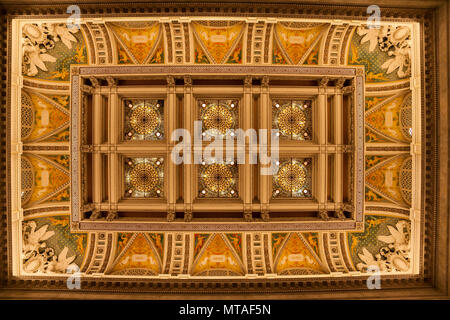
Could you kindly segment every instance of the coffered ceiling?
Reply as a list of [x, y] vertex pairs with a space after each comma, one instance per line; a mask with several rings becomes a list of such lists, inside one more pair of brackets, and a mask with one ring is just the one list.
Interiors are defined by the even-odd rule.
[[[81, 15], [78, 26], [69, 24], [63, 16], [16, 16], [9, 19], [9, 78], [8, 192], [8, 271], [11, 278], [55, 280], [67, 277], [67, 267], [78, 269], [82, 279], [101, 279], [106, 282], [127, 281], [186, 283], [190, 281], [307, 281], [365, 281], [375, 266], [383, 279], [423, 279], [427, 269], [429, 228], [425, 215], [427, 167], [424, 151], [427, 144], [427, 92], [423, 69], [427, 58], [423, 53], [424, 23], [419, 19], [383, 19], [375, 29], [363, 19], [336, 19], [332, 16], [221, 13], [169, 14], [160, 13], [125, 17], [126, 13]], [[258, 148], [235, 146], [223, 161], [207, 154], [209, 141], [222, 137], [238, 141], [237, 129], [254, 130]], [[176, 128], [183, 128], [193, 135], [183, 139], [182, 159], [200, 159], [197, 163], [176, 165], [172, 154], [180, 140], [172, 138]], [[252, 154], [276, 145], [279, 156], [276, 161], [249, 163]], [[203, 121], [197, 132], [204, 142], [194, 146], [196, 120]], [[262, 144], [262, 129], [278, 131]]]

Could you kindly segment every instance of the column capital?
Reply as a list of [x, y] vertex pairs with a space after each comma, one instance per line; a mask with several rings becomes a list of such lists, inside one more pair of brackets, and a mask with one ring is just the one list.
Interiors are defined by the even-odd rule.
[[321, 88], [325, 88], [327, 85], [330, 79], [328, 77], [324, 77], [319, 81], [319, 85]]
[[100, 87], [100, 84], [97, 78], [95, 77], [89, 77], [90, 82], [91, 80], [92, 86], [92, 87], [96, 88]]
[[168, 211], [166, 218], [168, 222], [173, 222], [175, 219], [175, 212], [172, 212]]
[[183, 79], [184, 79], [184, 85], [187, 86], [192, 86], [192, 80], [191, 76], [187, 75], [185, 75]]
[[109, 212], [108, 213], [106, 219], [106, 221], [112, 221], [118, 218], [118, 212], [114, 210]]
[[353, 93], [355, 91], [355, 87], [352, 83], [352, 85], [343, 87], [342, 91], [344, 94]]
[[174, 221], [176, 216], [175, 213], [175, 204], [173, 203], [169, 203], [168, 206], [167, 214], [166, 218], [168, 222], [170, 222]]
[[320, 210], [318, 213], [318, 217], [321, 219], [326, 221], [330, 219], [328, 215], [328, 212], [325, 210]]
[[248, 75], [246, 77], [245, 75], [244, 82], [244, 87], [248, 88], [252, 86], [252, 76]]
[[172, 76], [170, 75], [166, 77], [167, 85], [170, 86], [175, 86], [175, 78]]
[[94, 88], [88, 85], [81, 85], [80, 88], [81, 92], [84, 93], [92, 94], [94, 90]]
[[345, 220], [346, 218], [346, 217], [343, 210], [338, 210], [334, 211], [336, 212], [336, 218], [341, 220]]
[[96, 209], [97, 210], [93, 210], [91, 216], [90, 215], [90, 220], [99, 220], [102, 216], [100, 211]]
[[184, 214], [184, 220], [185, 222], [189, 222], [192, 221], [193, 215], [192, 211], [185, 211]]
[[81, 210], [82, 212], [86, 212], [93, 211], [95, 207], [93, 203], [89, 203], [84, 205], [83, 206]]
[[261, 80], [261, 86], [264, 88], [268, 88], [270, 79], [269, 78], [267, 75], [265, 77], [264, 75], [262, 79]]
[[270, 220], [270, 216], [268, 211], [266, 212], [261, 212], [261, 217], [263, 221], [268, 222]]
[[117, 79], [114, 78], [110, 76], [108, 76], [107, 78], [106, 76], [107, 83], [108, 81], [108, 86], [111, 87], [116, 87], [118, 83]]
[[336, 85], [336, 86], [338, 89], [342, 89], [345, 82], [345, 79], [343, 78], [339, 78], [338, 80], [337, 78]]
[[343, 211], [352, 212], [354, 211], [354, 207], [353, 205], [349, 203], [345, 203], [344, 205], [343, 203], [342, 209]]

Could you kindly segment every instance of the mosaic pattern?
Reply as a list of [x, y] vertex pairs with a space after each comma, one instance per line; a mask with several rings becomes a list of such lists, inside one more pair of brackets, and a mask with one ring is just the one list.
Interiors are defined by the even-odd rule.
[[311, 140], [312, 134], [312, 100], [273, 100], [272, 105], [272, 129], [278, 129], [280, 138], [286, 140]]
[[163, 43], [162, 42], [156, 50], [153, 56], [149, 61], [148, 63], [151, 64], [162, 64], [165, 62], [165, 58], [164, 49]]
[[148, 235], [151, 240], [152, 240], [155, 247], [161, 259], [163, 259], [164, 251], [164, 234], [162, 233], [152, 233], [148, 234]]
[[[69, 124], [70, 118], [68, 110], [54, 100], [44, 95], [34, 91], [28, 91], [22, 90], [22, 107], [21, 109], [24, 126], [22, 126], [22, 139], [27, 142], [52, 141], [69, 141]], [[66, 96], [53, 96], [61, 99], [64, 103]]]
[[241, 258], [242, 260], [242, 234], [238, 233], [229, 233], [225, 234], [227, 238], [233, 247]]
[[69, 173], [62, 167], [59, 167], [54, 163], [39, 156], [29, 155], [23, 158], [31, 164], [34, 176], [33, 180], [34, 184], [31, 189], [32, 191], [30, 196], [29, 196], [27, 205], [30, 205], [40, 203], [47, 201], [53, 197], [58, 193], [69, 185], [70, 179]]
[[127, 244], [133, 236], [133, 233], [123, 233], [119, 232], [117, 235], [117, 239], [115, 247], [116, 249], [116, 257], [121, 253], [126, 246]]
[[365, 166], [366, 170], [374, 166], [383, 161], [387, 160], [389, 157], [390, 156], [372, 155], [370, 156], [366, 156], [365, 159]]
[[161, 45], [156, 49], [161, 37], [161, 25], [158, 23], [116, 23], [112, 24], [109, 24], [110, 28], [120, 44], [118, 47], [119, 63], [124, 64], [164, 63], [164, 54]]
[[49, 198], [48, 198], [46, 202], [59, 202], [70, 201], [70, 187], [68, 187], [60, 192]]
[[315, 45], [308, 57], [305, 60], [303, 64], [306, 65], [318, 65], [319, 63], [319, 44], [318, 44], [316, 45]]
[[193, 268], [192, 275], [197, 276], [213, 275], [220, 276], [237, 276], [245, 274], [241, 262], [233, 248], [229, 245], [221, 234], [216, 234], [211, 237], [206, 246], [205, 246], [194, 264]]
[[[205, 25], [201, 23], [194, 22], [192, 25], [195, 37], [198, 41], [197, 44], [201, 47], [201, 51], [208, 56], [208, 61], [212, 61], [217, 64], [225, 62], [228, 56], [232, 56], [228, 59], [227, 63], [242, 63], [242, 49], [237, 48], [233, 53], [232, 50], [236, 46], [244, 31], [244, 23], [236, 23], [230, 26], [221, 26]], [[203, 63], [201, 58], [197, 58], [194, 60]], [[200, 52], [198, 48], [196, 52]]]
[[208, 58], [201, 47], [196, 40], [193, 42], [197, 45], [195, 45], [194, 54], [194, 62], [198, 64], [210, 64], [210, 62]]
[[132, 237], [132, 238], [123, 251], [119, 255], [109, 273], [115, 275], [156, 275], [161, 272], [160, 258], [159, 259], [156, 251], [147, 235], [140, 233]]
[[242, 41], [238, 43], [236, 47], [233, 51], [228, 58], [226, 62], [228, 64], [242, 64]]
[[67, 169], [71, 168], [70, 167], [70, 156], [68, 155], [46, 155], [45, 157], [58, 164], [62, 166]]
[[124, 163], [125, 167], [125, 197], [140, 198], [158, 198], [164, 196], [164, 158], [159, 157], [157, 158], [127, 158]]
[[275, 40], [278, 45], [273, 53], [275, 58], [274, 63], [283, 63], [287, 61], [291, 64], [297, 65], [305, 60], [311, 51], [310, 49], [320, 40], [320, 36], [326, 27], [323, 24], [312, 27], [303, 27], [297, 28], [289, 26], [283, 23], [278, 23], [275, 28]]
[[194, 246], [193, 255], [194, 259], [197, 257], [203, 247], [206, 243], [206, 241], [210, 235], [211, 234], [194, 234]]
[[302, 233], [303, 236], [309, 245], [317, 255], [318, 256], [320, 256], [319, 243], [319, 234], [315, 232], [312, 232], [308, 233]]
[[125, 140], [164, 140], [164, 100], [124, 100], [125, 124], [124, 132], [125, 134]]
[[272, 63], [275, 64], [280, 64], [285, 65], [283, 64], [288, 64], [288, 62], [284, 57], [282, 52], [279, 48], [278, 44], [274, 43], [273, 48], [272, 59]]
[[412, 186], [411, 169], [406, 169], [405, 167], [410, 165], [410, 155], [398, 155], [400, 156], [389, 157], [379, 162], [366, 171], [366, 187], [383, 197], [380, 199], [374, 196], [372, 200], [390, 201], [402, 206], [404, 206], [410, 203], [410, 197], [405, 194], [410, 194]]
[[[365, 121], [368, 128], [382, 139], [394, 142], [410, 143], [412, 138], [412, 98], [409, 90], [403, 93], [393, 96], [386, 99], [382, 99], [374, 97], [368, 102], [373, 105], [366, 113]], [[381, 101], [378, 103], [374, 102], [376, 101]]]
[[287, 238], [288, 234], [289, 233], [272, 233], [271, 238], [272, 256], [274, 260], [280, 248], [286, 238]]
[[277, 173], [273, 175], [272, 198], [312, 198], [312, 193], [311, 189], [312, 183], [312, 175], [311, 171], [312, 165], [312, 158], [290, 158], [288, 159], [280, 159]]
[[291, 233], [283, 246], [284, 247], [280, 252], [278, 257], [275, 261], [275, 269], [277, 273], [282, 275], [295, 274], [316, 274], [325, 273], [325, 271], [321, 265], [321, 264], [313, 252], [308, 248], [300, 235], [296, 233]]

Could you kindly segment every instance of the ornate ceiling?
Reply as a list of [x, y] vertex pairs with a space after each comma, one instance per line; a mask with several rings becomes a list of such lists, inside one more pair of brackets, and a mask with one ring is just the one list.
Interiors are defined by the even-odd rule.
[[[66, 275], [66, 268], [75, 264], [84, 278], [147, 280], [156, 279], [297, 279], [302, 280], [367, 279], [367, 268], [374, 265], [380, 268], [382, 277], [415, 278], [424, 273], [424, 228], [423, 103], [424, 99], [421, 45], [422, 25], [413, 21], [382, 21], [379, 29], [368, 28], [364, 20], [293, 17], [187, 15], [167, 16], [82, 17], [79, 28], [69, 28], [62, 18], [11, 19], [11, 120], [9, 138], [10, 184], [10, 273], [18, 278], [53, 279]], [[254, 189], [267, 188], [267, 208], [277, 201], [319, 202], [310, 218], [291, 218], [296, 227], [278, 229], [276, 215], [263, 205], [265, 197], [255, 191], [258, 204], [246, 195], [245, 170], [233, 163], [202, 164], [188, 172], [167, 173], [169, 162], [165, 151], [148, 156], [130, 150], [120, 163], [121, 173], [107, 170], [100, 154], [95, 161], [97, 147], [111, 134], [108, 130], [93, 126], [93, 146], [75, 146], [94, 158], [92, 168], [77, 164], [79, 151], [74, 153], [74, 135], [79, 129], [74, 121], [74, 96], [80, 94], [104, 107], [92, 119], [108, 126], [111, 114], [103, 97], [115, 92], [123, 112], [120, 141], [126, 145], [165, 144], [173, 127], [183, 127], [187, 120], [183, 113], [171, 123], [171, 108], [182, 108], [186, 91], [204, 86], [203, 78], [207, 70], [216, 79], [241, 67], [251, 78], [240, 77], [243, 99], [214, 94], [214, 86], [199, 100], [192, 100], [196, 108], [190, 117], [203, 119], [204, 130], [211, 129], [217, 134], [225, 134], [226, 129], [235, 128], [249, 116], [241, 111], [250, 100], [256, 108], [261, 105], [257, 98], [245, 100], [245, 88], [252, 88], [249, 97], [264, 96], [265, 86], [278, 92], [265, 108], [267, 115], [249, 111], [251, 122], [267, 121], [267, 127], [280, 129], [280, 140], [295, 151], [281, 155], [277, 172]], [[84, 208], [74, 217], [74, 186], [101, 199], [105, 189], [95, 190], [96, 181], [106, 181], [106, 187], [118, 189], [107, 194], [129, 201], [147, 201], [153, 207], [168, 199], [157, 229], [152, 230], [151, 222], [140, 227], [139, 217], [122, 214], [125, 209], [94, 209], [95, 204]], [[335, 94], [349, 98], [349, 109], [345, 109], [339, 121], [361, 124], [361, 131], [348, 125], [355, 142], [342, 141], [333, 134], [323, 142], [344, 151], [320, 144], [320, 131], [332, 133], [337, 124], [328, 121], [322, 130], [318, 118], [325, 109], [318, 108], [317, 95], [325, 91], [324, 99]], [[236, 229], [203, 228], [196, 218], [194, 200], [186, 202], [188, 197], [202, 201], [219, 198], [218, 207], [242, 200], [242, 217], [236, 218]], [[319, 89], [313, 96], [297, 92], [282, 83], [284, 70], [316, 73], [312, 86]], [[355, 181], [361, 176], [361, 217], [356, 214], [353, 192], [345, 207], [345, 194], [337, 201], [326, 199], [327, 190], [320, 182], [328, 180], [333, 199], [344, 187], [331, 181]], [[164, 95], [133, 93], [133, 86], [155, 74], [155, 79], [163, 79]], [[334, 171], [328, 166], [326, 178], [318, 168], [322, 155], [340, 165]], [[355, 71], [354, 83], [339, 82], [338, 70]], [[361, 164], [335, 159], [361, 151]], [[75, 86], [74, 78], [91, 73], [84, 88]], [[73, 182], [84, 169], [92, 185], [81, 187], [82, 180]], [[321, 151], [307, 153], [295, 150], [305, 144], [315, 146]], [[355, 121], [360, 99], [361, 123]], [[131, 227], [119, 224], [138, 219]], [[269, 227], [245, 228], [252, 223]], [[204, 202], [214, 211], [214, 202]], [[221, 223], [211, 218], [207, 224]]]

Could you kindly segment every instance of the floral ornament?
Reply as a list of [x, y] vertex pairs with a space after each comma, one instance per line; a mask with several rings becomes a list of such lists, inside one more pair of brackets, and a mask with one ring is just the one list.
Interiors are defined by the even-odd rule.
[[388, 55], [393, 58], [387, 60], [381, 67], [383, 69], [387, 69], [386, 73], [389, 74], [396, 70], [398, 77], [403, 78], [411, 75], [411, 62], [410, 58], [411, 44], [411, 37], [410, 28], [403, 26], [382, 26], [378, 29], [368, 29], [370, 28], [360, 26], [357, 30], [358, 35], [363, 36], [360, 43], [364, 43], [369, 41], [369, 51], [372, 52], [377, 46], [383, 52], [387, 52]]
[[65, 273], [69, 265], [75, 260], [75, 256], [67, 257], [68, 249], [66, 246], [57, 257], [54, 249], [48, 247], [44, 241], [55, 235], [53, 231], [47, 231], [48, 225], [43, 226], [38, 230], [36, 230], [37, 226], [35, 221], [25, 222], [23, 226], [23, 247], [22, 251], [23, 265], [23, 270], [27, 273]]
[[33, 220], [29, 223], [25, 224], [24, 228], [23, 243], [23, 251], [26, 257], [27, 256], [32, 253], [30, 252], [36, 251], [41, 247], [41, 243], [49, 238], [54, 235], [54, 231], [47, 231], [48, 225], [42, 227], [36, 231], [36, 224]]
[[75, 260], [75, 256], [69, 257], [67, 257], [68, 249], [69, 248], [65, 247], [64, 248], [60, 254], [59, 254], [57, 259], [51, 259], [53, 260], [49, 263], [48, 272], [61, 273], [66, 273], [66, 271], [69, 265]]
[[37, 66], [44, 71], [48, 71], [43, 61], [55, 62], [56, 58], [48, 54], [42, 53], [39, 47], [35, 46], [31, 43], [29, 39], [25, 39], [23, 46], [23, 73], [29, 76], [35, 76], [38, 72]]
[[410, 224], [406, 221], [402, 220], [397, 223], [395, 228], [391, 226], [387, 226], [391, 234], [387, 236], [379, 236], [377, 239], [388, 244], [387, 245], [379, 249], [379, 253], [374, 256], [365, 248], [362, 249], [362, 253], [358, 254], [359, 258], [364, 262], [357, 265], [357, 269], [364, 272], [370, 267], [378, 267], [380, 271], [390, 272], [394, 271], [401, 272], [405, 272], [409, 270], [410, 264]]
[[55, 47], [55, 42], [62, 41], [67, 48], [72, 49], [72, 42], [77, 42], [78, 40], [71, 34], [79, 32], [79, 28], [74, 28], [68, 29], [66, 24], [62, 23], [54, 24], [49, 24], [45, 23], [41, 25], [35, 24], [27, 24], [23, 26], [22, 33], [24, 41], [23, 44], [23, 73], [29, 76], [35, 76], [38, 72], [38, 68], [44, 71], [48, 71], [44, 62], [55, 62], [56, 58], [49, 54], [47, 52]]

